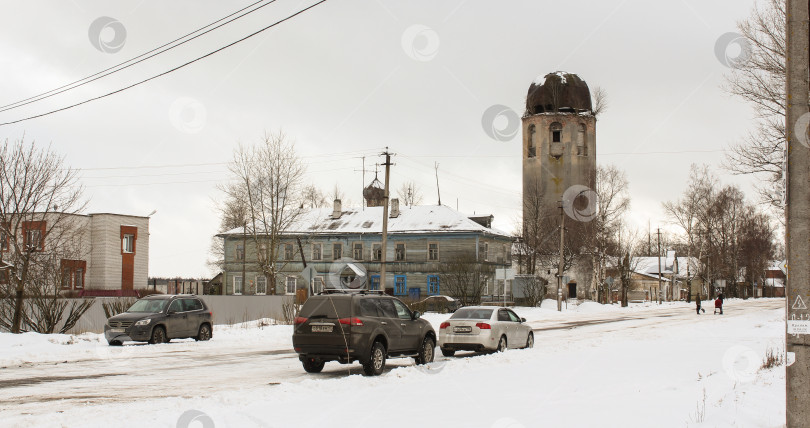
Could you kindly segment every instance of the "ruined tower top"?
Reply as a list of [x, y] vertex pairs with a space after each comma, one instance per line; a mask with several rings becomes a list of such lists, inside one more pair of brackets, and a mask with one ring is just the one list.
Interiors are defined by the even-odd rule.
[[587, 83], [575, 74], [557, 71], [535, 79], [529, 88], [526, 100], [526, 114], [531, 115], [545, 113], [592, 113], [592, 106], [590, 93]]

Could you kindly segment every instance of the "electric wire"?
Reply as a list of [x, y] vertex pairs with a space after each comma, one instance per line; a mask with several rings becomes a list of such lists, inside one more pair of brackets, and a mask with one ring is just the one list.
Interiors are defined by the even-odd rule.
[[117, 90], [70, 105], [43, 113], [7, 122], [0, 123], [0, 126], [5, 126], [49, 115], [66, 110], [119, 93], [155, 79], [171, 73], [224, 50], [244, 41], [310, 10], [326, 2], [328, 0], [321, 0], [313, 4], [267, 26], [235, 41], [199, 57], [173, 68]]
[[151, 50], [134, 57], [128, 60], [78, 80], [40, 94], [9, 104], [0, 107], [0, 112], [11, 110], [26, 105], [48, 98], [82, 86], [123, 70], [180, 46], [232, 22], [250, 14], [276, 1], [277, 0], [271, 0], [267, 3], [256, 8], [195, 36], [151, 55], [150, 54], [205, 29], [266, 0], [260, 0], [250, 5], [194, 31]]

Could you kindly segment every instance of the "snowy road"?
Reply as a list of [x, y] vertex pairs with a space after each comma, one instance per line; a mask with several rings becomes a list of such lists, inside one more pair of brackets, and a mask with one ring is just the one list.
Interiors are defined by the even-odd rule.
[[[292, 348], [289, 326], [249, 327], [218, 327], [211, 342], [180, 341], [161, 345], [132, 345], [121, 347], [109, 347], [103, 342], [58, 345], [57, 353], [50, 346], [40, 354], [20, 356], [5, 360], [0, 355], [0, 420], [14, 420], [23, 425], [61, 421], [56, 415], [73, 413], [78, 409], [92, 409], [99, 413], [136, 403], [152, 402], [156, 399], [193, 399], [233, 393], [238, 397], [256, 391], [265, 393], [281, 386], [286, 387], [315, 379], [354, 384], [360, 366], [329, 363], [320, 375], [305, 374]], [[602, 358], [603, 353], [615, 351], [615, 342], [632, 342], [630, 359], [644, 359], [645, 341], [674, 345], [689, 337], [690, 331], [713, 339], [713, 329], [752, 324], [748, 328], [756, 328], [765, 319], [777, 318], [784, 305], [782, 298], [732, 302], [723, 316], [696, 315], [693, 308], [684, 304], [642, 305], [622, 310], [614, 306], [603, 309], [597, 305], [588, 310], [580, 309], [563, 312], [535, 309], [518, 310], [535, 330], [537, 345], [534, 350], [507, 352], [520, 357], [513, 363], [522, 364], [529, 353], [536, 352], [537, 363], [552, 369], [562, 364], [567, 376], [575, 376], [578, 371], [589, 372], [591, 365], [603, 362], [613, 369], [612, 358]], [[579, 402], [583, 405], [610, 392], [598, 388], [602, 381], [598, 377], [589, 380], [593, 383], [570, 389], [570, 385], [557, 385], [557, 392], [546, 397], [558, 401], [557, 406]], [[453, 358], [439, 357], [432, 367], [438, 372], [453, 366], [463, 367], [479, 360], [489, 369], [508, 368], [511, 358], [459, 354]], [[411, 359], [389, 360], [389, 369], [374, 384], [386, 379], [393, 380], [410, 375], [412, 367], [400, 373], [403, 367], [414, 366]], [[746, 336], [745, 331], [733, 330], [731, 334], [740, 343], [762, 342], [760, 335]], [[659, 362], [664, 367], [678, 367], [685, 356], [678, 354]], [[425, 317], [436, 325], [446, 316], [429, 314]], [[578, 354], [578, 359], [565, 358], [570, 353]], [[590, 390], [593, 395], [586, 397], [579, 395]], [[714, 366], [722, 365], [722, 361], [713, 361]], [[713, 369], [707, 366], [706, 373], [710, 375]], [[523, 426], [533, 426], [523, 420]]]

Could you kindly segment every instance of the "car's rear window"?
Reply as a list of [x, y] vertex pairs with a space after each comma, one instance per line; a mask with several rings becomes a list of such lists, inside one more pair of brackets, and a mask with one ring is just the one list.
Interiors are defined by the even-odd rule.
[[493, 309], [467, 308], [461, 308], [456, 311], [451, 317], [451, 319], [490, 319]]
[[342, 318], [351, 316], [351, 299], [343, 297], [321, 296], [309, 298], [305, 303], [300, 312], [299, 316], [306, 318]]

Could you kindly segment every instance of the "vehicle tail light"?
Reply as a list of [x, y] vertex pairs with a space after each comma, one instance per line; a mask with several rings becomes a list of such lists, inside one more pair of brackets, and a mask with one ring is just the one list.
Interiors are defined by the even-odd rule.
[[477, 323], [476, 326], [477, 327], [480, 329], [484, 330], [485, 329], [491, 329], [491, 328], [490, 324], [486, 323]]
[[339, 319], [339, 323], [341, 324], [355, 326], [363, 326], [364, 324], [359, 318], [353, 317], [351, 318], [343, 318]]
[[309, 318], [301, 317], [296, 317], [295, 319], [295, 323], [296, 325], [305, 323], [308, 319]]
[[440, 326], [440, 329], [442, 329], [446, 328], [450, 326], [450, 323], [447, 321], [443, 322], [442, 322]]

